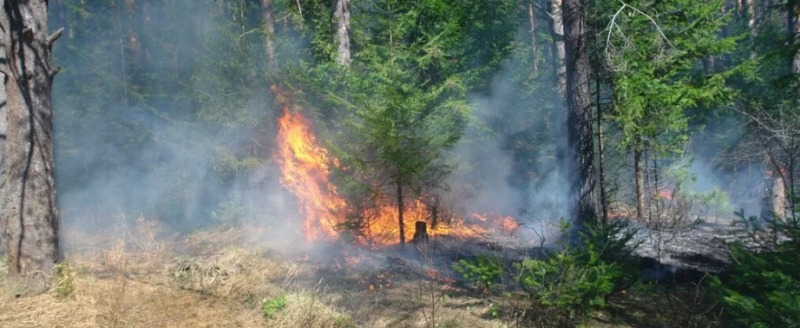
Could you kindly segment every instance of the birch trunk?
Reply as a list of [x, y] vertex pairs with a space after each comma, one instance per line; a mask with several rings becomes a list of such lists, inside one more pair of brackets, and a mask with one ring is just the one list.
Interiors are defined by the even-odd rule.
[[564, 17], [562, 9], [563, 4], [563, 0], [552, 0], [551, 5], [552, 27], [555, 41], [553, 50], [555, 55], [557, 68], [556, 67], [557, 85], [558, 91], [562, 99], [566, 99], [567, 81], [566, 52], [565, 48], [564, 21]]
[[532, 64], [532, 70], [535, 76], [538, 72], [538, 49], [536, 39], [536, 21], [535, 10], [533, 2], [529, 2], [528, 5], [529, 27], [530, 42], [531, 46]]
[[349, 0], [333, 0], [333, 13], [334, 41], [337, 47], [337, 62], [341, 65], [348, 67], [351, 59], [350, 42], [349, 33], [350, 27], [350, 23]]

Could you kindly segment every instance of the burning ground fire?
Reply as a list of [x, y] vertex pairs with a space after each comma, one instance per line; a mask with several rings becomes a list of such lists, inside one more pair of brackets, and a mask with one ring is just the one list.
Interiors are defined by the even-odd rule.
[[[387, 197], [376, 197], [375, 203], [359, 211], [343, 197], [339, 193], [330, 179], [331, 166], [338, 167], [339, 163], [318, 141], [308, 120], [300, 114], [301, 107], [297, 105], [277, 86], [271, 86], [272, 91], [282, 108], [283, 113], [279, 120], [276, 157], [282, 172], [281, 183], [298, 198], [304, 217], [303, 228], [307, 240], [328, 239], [340, 238], [340, 227], [346, 222], [346, 218], [356, 216], [363, 218], [365, 223], [360, 229], [365, 239], [358, 241], [374, 245], [388, 245], [398, 243], [400, 230], [397, 215], [397, 205], [392, 203]], [[445, 222], [431, 223], [431, 208], [421, 198], [404, 202], [404, 225], [405, 239], [410, 241], [413, 237], [417, 220], [427, 222], [429, 236], [433, 237], [446, 235], [458, 237], [475, 237], [493, 233], [511, 234], [519, 227], [519, 223], [511, 216], [504, 217], [487, 214], [471, 214], [465, 218], [461, 217], [451, 218]]]

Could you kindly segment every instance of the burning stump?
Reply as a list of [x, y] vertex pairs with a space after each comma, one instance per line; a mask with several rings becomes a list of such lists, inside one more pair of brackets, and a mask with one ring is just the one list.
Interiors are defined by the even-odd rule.
[[429, 239], [429, 237], [427, 231], [427, 223], [424, 221], [416, 221], [415, 226], [415, 231], [412, 242], [415, 244], [424, 243], [428, 243]]

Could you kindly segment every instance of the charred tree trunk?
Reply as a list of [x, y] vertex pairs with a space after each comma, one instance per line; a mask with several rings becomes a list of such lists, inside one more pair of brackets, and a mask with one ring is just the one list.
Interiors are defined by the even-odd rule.
[[421, 244], [419, 243], [425, 244], [429, 242], [429, 236], [427, 230], [427, 223], [424, 221], [416, 221], [415, 224], [415, 231], [412, 242], [415, 244]]
[[437, 195], [434, 199], [433, 203], [431, 206], [431, 226], [432, 228], [436, 228], [439, 222], [439, 213], [440, 201], [438, 196]]
[[636, 202], [636, 219], [640, 221], [644, 219], [645, 199], [645, 193], [644, 189], [645, 183], [642, 150], [640, 145], [635, 146], [633, 151], [634, 159], [635, 194]]
[[267, 65], [268, 70], [271, 72], [275, 67], [276, 57], [275, 59], [274, 33], [273, 0], [261, 0], [261, 13], [264, 32], [264, 42]]
[[581, 229], [583, 220], [597, 218], [597, 203], [594, 189], [595, 185], [592, 108], [591, 103], [590, 81], [591, 69], [588, 54], [588, 34], [586, 22], [586, 5], [585, 0], [564, 0], [562, 9], [564, 20], [564, 37], [566, 60], [567, 122], [567, 136], [572, 165], [569, 169], [571, 186], [571, 195], [573, 204], [572, 217], [575, 221], [577, 229]]
[[335, 45], [337, 46], [337, 61], [340, 65], [347, 66], [349, 65], [351, 59], [350, 40], [349, 36], [350, 24], [349, 0], [333, 0], [333, 24], [334, 30], [333, 32]]
[[1, 215], [6, 223], [5, 228], [9, 276], [12, 281], [11, 288], [17, 295], [41, 292], [48, 288], [53, 266], [59, 259], [58, 229], [59, 219], [57, 210], [53, 160], [52, 87], [53, 78], [57, 71], [50, 64], [51, 47], [62, 31], [49, 35], [47, 28], [47, 1], [4, 1], [0, 24], [4, 28], [0, 31], [7, 60], [0, 67], [5, 77], [5, 86], [7, 94], [7, 117], [8, 127], [5, 145], [5, 169], [2, 193], [3, 201]]
[[551, 11], [553, 36], [555, 41], [553, 44], [553, 50], [556, 60], [556, 65], [557, 88], [561, 99], [566, 99], [567, 85], [566, 49], [565, 48], [564, 21], [564, 14], [562, 0], [551, 0]]

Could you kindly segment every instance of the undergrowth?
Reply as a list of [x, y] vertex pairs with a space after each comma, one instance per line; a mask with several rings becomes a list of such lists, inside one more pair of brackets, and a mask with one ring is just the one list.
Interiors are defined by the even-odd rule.
[[268, 298], [263, 299], [261, 303], [261, 309], [263, 314], [265, 318], [270, 319], [274, 319], [277, 313], [285, 308], [287, 304], [287, 300], [285, 295], [280, 295], [280, 296]]
[[749, 243], [736, 242], [731, 245], [732, 262], [728, 274], [714, 278], [713, 282], [726, 309], [726, 313], [730, 321], [743, 327], [800, 327], [800, 252], [800, 220], [794, 216], [783, 218], [775, 216], [763, 219], [753, 217], [745, 218], [744, 213], [738, 212], [740, 220], [751, 238]]
[[70, 264], [67, 262], [57, 263], [54, 267], [52, 282], [52, 290], [58, 299], [64, 299], [72, 295], [75, 290], [75, 279], [77, 274]]

